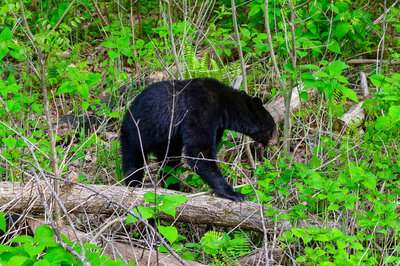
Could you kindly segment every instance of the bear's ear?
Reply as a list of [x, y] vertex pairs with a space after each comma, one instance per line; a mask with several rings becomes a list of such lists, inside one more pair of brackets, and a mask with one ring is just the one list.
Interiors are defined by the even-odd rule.
[[251, 107], [254, 112], [260, 115], [262, 115], [265, 110], [265, 109], [262, 104], [262, 100], [261, 99], [257, 97], [253, 97], [251, 100]]

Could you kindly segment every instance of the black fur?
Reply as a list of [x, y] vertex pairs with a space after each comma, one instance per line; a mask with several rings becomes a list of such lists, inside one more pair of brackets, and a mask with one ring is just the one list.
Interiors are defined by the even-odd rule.
[[[163, 161], [166, 153], [170, 134], [170, 142], [167, 157], [180, 156], [183, 148], [186, 156], [199, 159], [187, 159], [187, 162], [194, 170], [214, 191], [218, 195], [236, 201], [245, 200], [244, 194], [234, 192], [232, 186], [228, 184], [219, 169], [216, 161], [204, 160], [199, 158], [217, 160], [217, 148], [225, 129], [233, 130], [247, 135], [259, 142], [267, 144], [271, 138], [277, 137], [275, 122], [269, 113], [262, 105], [262, 101], [258, 98], [249, 96], [245, 92], [236, 90], [214, 79], [208, 78], [197, 78], [183, 81], [166, 81], [153, 84], [148, 87], [136, 97], [124, 118], [121, 130], [122, 165], [125, 177], [125, 184], [131, 186], [136, 186], [141, 183], [143, 176], [143, 170], [137, 170], [143, 167], [144, 159], [150, 153], [155, 154], [159, 161]], [[174, 168], [181, 163], [177, 160], [168, 160], [166, 164]], [[179, 182], [168, 187], [179, 191]]]

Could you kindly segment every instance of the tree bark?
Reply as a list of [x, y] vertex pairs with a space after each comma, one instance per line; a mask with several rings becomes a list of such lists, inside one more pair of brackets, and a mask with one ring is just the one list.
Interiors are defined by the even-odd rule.
[[[235, 202], [222, 198], [205, 195], [196, 195], [158, 188], [157, 187], [158, 194], [180, 194], [190, 197], [185, 203], [176, 208], [176, 220], [182, 222], [197, 224], [205, 224], [223, 227], [238, 227], [245, 229], [262, 232], [262, 225], [260, 209], [257, 203], [245, 201], [243, 202]], [[136, 206], [148, 206], [143, 197], [146, 192], [153, 191], [153, 189], [140, 189], [121, 186], [89, 185], [76, 185], [66, 184], [61, 189], [60, 199], [61, 199], [69, 213], [80, 213], [111, 214], [116, 213], [123, 214], [123, 210], [117, 206], [110, 203], [102, 196], [98, 194], [88, 190], [85, 186], [105, 195], [111, 199], [119, 202], [128, 208], [132, 208]], [[5, 212], [13, 212], [20, 213], [24, 212], [35, 213], [40, 213], [44, 211], [43, 205], [39, 196], [36, 184], [30, 183], [25, 184], [14, 182], [0, 182], [0, 211]], [[341, 229], [342, 225], [341, 221], [329, 221], [329, 225], [318, 217], [308, 215], [308, 221], [300, 220], [296, 221], [296, 228], [309, 228], [310, 226]], [[279, 233], [287, 230], [291, 230], [292, 226], [290, 222], [282, 219], [275, 223], [271, 217], [265, 215], [264, 220], [265, 225], [269, 233]], [[51, 194], [44, 183], [41, 183], [47, 200], [51, 199]], [[165, 214], [161, 214], [160, 219], [168, 221], [173, 221], [175, 220], [172, 216]], [[289, 212], [288, 211], [280, 210], [278, 216]], [[264, 211], [268, 212], [268, 207], [264, 207]]]

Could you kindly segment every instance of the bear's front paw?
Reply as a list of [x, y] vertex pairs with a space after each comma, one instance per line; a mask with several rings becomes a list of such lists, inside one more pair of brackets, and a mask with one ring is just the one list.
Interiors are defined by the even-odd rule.
[[215, 191], [214, 189], [214, 193], [215, 193], [219, 196], [224, 198], [229, 199], [233, 201], [243, 201], [247, 199], [248, 197], [245, 195], [237, 192], [231, 191]]

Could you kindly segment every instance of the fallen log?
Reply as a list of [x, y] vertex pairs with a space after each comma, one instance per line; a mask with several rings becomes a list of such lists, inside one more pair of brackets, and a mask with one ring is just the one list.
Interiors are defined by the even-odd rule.
[[[184, 203], [176, 208], [176, 220], [170, 215], [162, 213], [159, 218], [166, 221], [175, 221], [197, 224], [205, 224], [222, 227], [238, 227], [245, 229], [261, 232], [263, 231], [259, 204], [247, 201], [241, 202], [235, 202], [222, 198], [206, 195], [196, 195], [158, 188], [157, 189], [157, 194], [181, 194], [190, 198]], [[61, 187], [60, 198], [69, 213], [119, 214], [123, 216], [124, 210], [106, 199], [103, 194], [112, 200], [120, 203], [130, 210], [137, 206], [150, 206], [143, 198], [144, 194], [155, 189], [147, 189], [129, 188], [121, 186], [89, 185], [76, 184]], [[24, 212], [33, 213], [43, 213], [44, 209], [35, 183], [0, 182], [0, 211], [20, 213]], [[308, 220], [300, 220], [296, 221], [296, 228], [309, 228], [310, 226], [341, 229], [342, 225], [341, 221], [329, 221], [328, 225], [318, 217], [315, 217], [310, 214]], [[264, 216], [264, 221], [267, 231], [273, 233], [277, 233], [291, 230], [292, 226], [290, 221], [282, 219], [276, 223], [272, 217]], [[40, 183], [43, 188], [46, 200], [51, 200], [51, 193], [44, 183]], [[278, 212], [278, 216], [290, 212], [274, 209]], [[264, 211], [267, 212], [269, 208], [264, 206]]]

